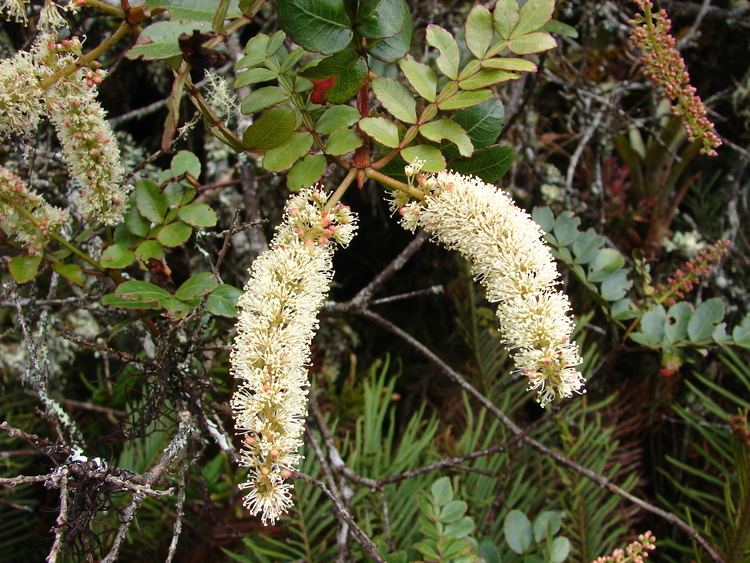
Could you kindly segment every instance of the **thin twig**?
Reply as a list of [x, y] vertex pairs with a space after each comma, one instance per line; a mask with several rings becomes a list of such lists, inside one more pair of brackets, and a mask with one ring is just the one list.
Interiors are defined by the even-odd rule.
[[60, 502], [60, 508], [58, 516], [56, 520], [55, 533], [54, 531], [55, 538], [49, 554], [47, 558], [47, 563], [55, 563], [57, 559], [60, 550], [62, 546], [63, 534], [67, 518], [68, 508], [67, 473], [64, 467], [59, 476]]
[[340, 303], [332, 306], [331, 310], [339, 312], [354, 310], [358, 310], [367, 306], [370, 302], [374, 294], [394, 275], [403, 268], [408, 261], [422, 246], [428, 238], [428, 234], [424, 231], [420, 230], [414, 238], [367, 286], [362, 289], [347, 303]]
[[[548, 456], [560, 464], [569, 468], [586, 477], [600, 486], [624, 498], [634, 504], [679, 528], [701, 545], [714, 561], [721, 563], [723, 559], [718, 553], [697, 530], [674, 514], [666, 511], [626, 491], [613, 483], [609, 479], [590, 470], [569, 459], [559, 452], [549, 448], [528, 435], [524, 435], [521, 440], [536, 450]], [[517, 435], [523, 434], [524, 430], [520, 427], [493, 403], [476, 389], [462, 376], [447, 364], [422, 343], [388, 320], [369, 310], [362, 310], [361, 314], [402, 339], [418, 352], [433, 363], [462, 388], [479, 401], [484, 407], [504, 424], [511, 432]]]
[[166, 560], [166, 563], [171, 563], [172, 560], [175, 554], [182, 528], [182, 519], [184, 515], [185, 489], [186, 489], [185, 478], [186, 469], [184, 464], [180, 464], [178, 478], [178, 491], [175, 510], [176, 510], [176, 516], [173, 530], [173, 534]]
[[375, 561], [379, 563], [385, 563], [385, 559], [380, 554], [377, 547], [369, 536], [360, 528], [351, 515], [332, 492], [328, 488], [324, 483], [304, 473], [297, 471], [293, 471], [292, 476], [316, 487], [322, 491], [329, 499], [333, 504], [338, 517], [348, 524], [355, 538], [367, 554]]

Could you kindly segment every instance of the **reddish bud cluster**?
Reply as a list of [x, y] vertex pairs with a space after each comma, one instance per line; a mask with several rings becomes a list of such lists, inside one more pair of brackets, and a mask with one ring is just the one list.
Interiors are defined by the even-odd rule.
[[675, 39], [670, 34], [671, 22], [664, 9], [652, 14], [653, 3], [649, 0], [635, 0], [642, 11], [630, 22], [633, 27], [631, 34], [631, 41], [640, 51], [646, 74], [655, 84], [663, 89], [666, 96], [671, 100], [673, 112], [682, 118], [684, 128], [690, 141], [702, 141], [701, 152], [714, 157], [717, 153], [715, 149], [723, 143], [715, 132], [713, 123], [708, 119], [706, 109], [696, 90], [690, 83], [690, 78], [684, 61], [675, 47]]
[[666, 284], [660, 284], [655, 289], [655, 301], [664, 302], [671, 305], [689, 293], [699, 282], [713, 271], [720, 263], [731, 247], [731, 242], [725, 239], [721, 239], [711, 246], [702, 251], [698, 255], [686, 262], [683, 268], [679, 268], [667, 280]]

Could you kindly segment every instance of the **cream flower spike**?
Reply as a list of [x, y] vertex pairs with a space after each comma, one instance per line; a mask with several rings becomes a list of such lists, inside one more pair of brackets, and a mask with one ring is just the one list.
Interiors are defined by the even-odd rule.
[[11, 58], [0, 60], [0, 141], [15, 134], [28, 134], [35, 130], [44, 111], [42, 100], [43, 93], [38, 84], [38, 69], [32, 53], [28, 51], [20, 51]]
[[67, 221], [69, 216], [67, 211], [48, 204], [40, 195], [25, 185], [22, 179], [8, 169], [0, 166], [0, 229], [26, 247], [31, 254], [39, 254], [49, 241], [50, 233], [60, 230]]
[[[112, 226], [121, 221], [127, 206], [127, 188], [124, 184], [125, 172], [113, 131], [106, 118], [106, 114], [97, 98], [97, 86], [104, 78], [104, 71], [82, 68], [72, 75], [54, 84], [45, 94], [49, 117], [55, 126], [65, 157], [70, 175], [81, 185], [79, 208], [84, 217]], [[77, 38], [56, 42], [49, 40], [38, 44], [36, 56], [42, 66], [52, 71], [75, 61], [69, 54], [80, 55], [81, 45]]]
[[239, 462], [249, 468], [248, 480], [239, 487], [248, 491], [243, 503], [253, 515], [259, 515], [264, 525], [272, 524], [292, 506], [291, 492], [293, 485], [287, 482], [302, 458], [299, 454], [307, 411], [309, 348], [318, 325], [317, 315], [326, 297], [332, 277], [332, 260], [335, 243], [346, 246], [356, 230], [356, 219], [347, 206], [338, 204], [329, 211], [324, 209], [328, 197], [321, 189], [311, 188], [291, 197], [287, 203], [282, 224], [278, 227], [270, 249], [257, 258], [250, 267], [250, 277], [238, 302], [237, 334], [231, 353], [231, 372], [239, 384], [231, 402], [237, 433], [244, 438]]
[[28, 0], [0, 0], [0, 15], [9, 20], [14, 20], [19, 23], [27, 23], [26, 10], [29, 3]]
[[474, 274], [485, 287], [489, 301], [497, 304], [497, 316], [500, 322], [502, 338], [511, 351], [519, 373], [528, 378], [530, 390], [537, 390], [539, 403], [543, 406], [558, 398], [585, 392], [583, 376], [575, 367], [582, 362], [577, 345], [569, 340], [574, 327], [567, 296], [555, 288], [559, 276], [552, 256], [543, 240], [544, 233], [525, 211], [517, 207], [506, 193], [476, 178], [451, 172], [442, 172], [436, 175], [420, 175], [421, 163], [416, 162], [407, 167], [407, 176], [426, 194], [423, 201], [409, 201], [408, 197], [398, 192], [393, 202], [393, 208], [400, 213], [402, 226], [411, 230], [421, 227], [447, 248], [456, 250], [470, 262]]

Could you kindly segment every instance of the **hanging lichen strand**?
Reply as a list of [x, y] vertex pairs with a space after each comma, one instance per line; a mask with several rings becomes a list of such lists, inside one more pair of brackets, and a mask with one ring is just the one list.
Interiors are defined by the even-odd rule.
[[527, 213], [516, 206], [507, 194], [477, 178], [444, 171], [434, 176], [421, 176], [419, 162], [407, 167], [407, 175], [418, 180], [415, 186], [424, 192], [425, 200], [409, 202], [408, 196], [398, 192], [393, 202], [394, 209], [400, 212], [402, 225], [412, 231], [421, 226], [446, 248], [456, 250], [470, 262], [474, 275], [484, 284], [489, 302], [497, 303], [497, 316], [500, 322], [502, 338], [510, 349], [519, 372], [529, 380], [529, 389], [537, 390], [539, 403], [543, 406], [557, 398], [584, 392], [584, 380], [576, 367], [581, 361], [577, 345], [570, 340], [574, 325], [567, 296], [555, 288], [559, 276], [552, 255], [542, 240], [543, 232]]
[[332, 256], [336, 244], [347, 246], [355, 231], [357, 221], [347, 206], [339, 204], [330, 211], [323, 209], [328, 198], [320, 189], [309, 189], [291, 198], [287, 204], [283, 223], [278, 228], [270, 249], [255, 260], [250, 270], [250, 277], [238, 302], [239, 315], [235, 340], [231, 354], [232, 373], [239, 385], [232, 401], [236, 430], [243, 438], [241, 463], [250, 468], [247, 481], [240, 487], [249, 491], [243, 502], [253, 515], [260, 514], [264, 524], [272, 524], [292, 506], [291, 493], [292, 485], [287, 481], [300, 462], [299, 454], [307, 411], [309, 347], [318, 325], [317, 316], [327, 294], [332, 276]]

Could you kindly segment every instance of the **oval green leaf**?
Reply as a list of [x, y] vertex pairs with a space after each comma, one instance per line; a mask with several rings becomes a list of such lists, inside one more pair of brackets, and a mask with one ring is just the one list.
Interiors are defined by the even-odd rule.
[[185, 243], [190, 237], [192, 233], [192, 228], [184, 222], [178, 221], [161, 228], [157, 234], [157, 240], [163, 245], [170, 248], [179, 246]]

